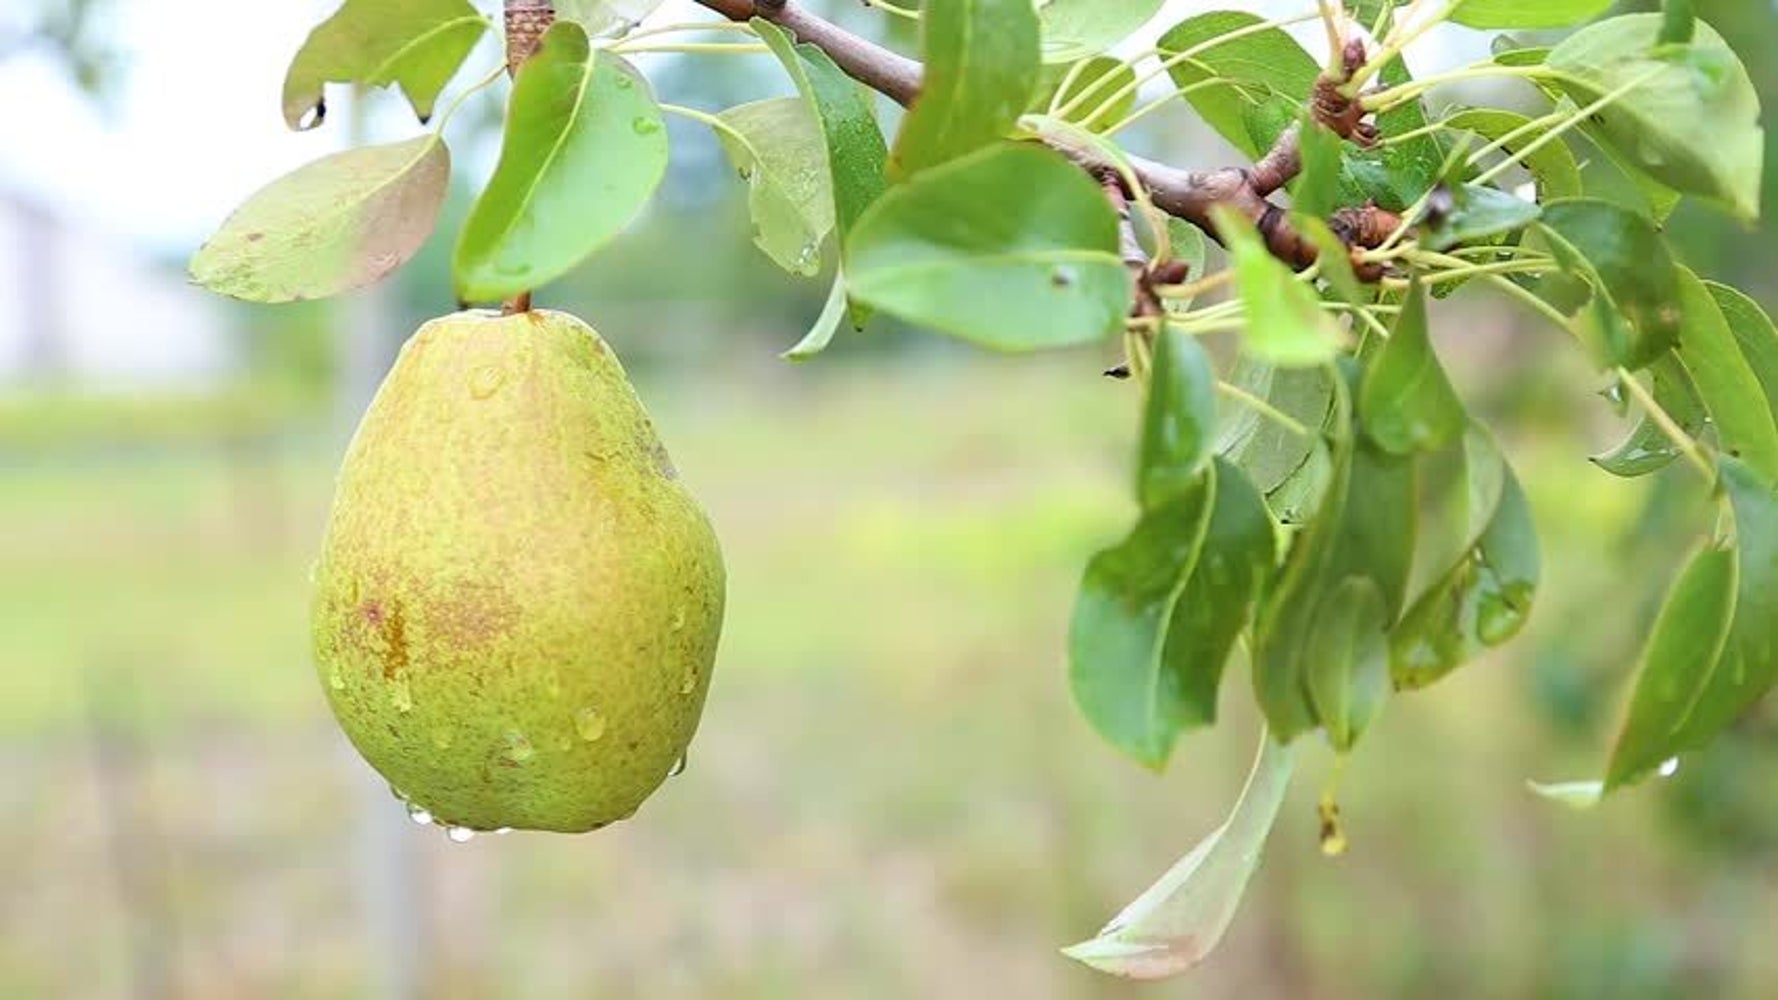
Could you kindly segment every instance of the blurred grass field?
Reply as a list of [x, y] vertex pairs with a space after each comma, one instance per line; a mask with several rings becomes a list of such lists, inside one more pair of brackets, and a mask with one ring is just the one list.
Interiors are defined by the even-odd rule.
[[[1061, 958], [1219, 821], [1239, 787], [1257, 730], [1240, 666], [1230, 670], [1221, 727], [1188, 737], [1160, 777], [1125, 762], [1093, 735], [1068, 702], [1063, 643], [1074, 586], [1086, 557], [1124, 530], [1132, 393], [1095, 376], [1094, 358], [799, 367], [705, 386], [643, 377], [642, 388], [685, 479], [705, 501], [726, 545], [731, 601], [711, 697], [688, 767], [627, 823], [583, 838], [521, 833], [452, 846], [436, 829], [403, 828], [420, 846], [419, 897], [402, 902], [423, 949], [423, 995], [430, 997], [1714, 997], [1778, 997], [1777, 771], [1735, 745], [1683, 765], [1677, 777], [1580, 815], [1531, 797], [1523, 780], [1587, 775], [1678, 541], [1625, 545], [1648, 517], [1649, 488], [1614, 482], [1582, 461], [1590, 442], [1542, 430], [1508, 437], [1545, 538], [1546, 586], [1528, 633], [1502, 652], [1388, 708], [1340, 783], [1352, 850], [1327, 860], [1315, 848], [1314, 802], [1330, 758], [1314, 750], [1225, 947], [1191, 978], [1144, 988], [1108, 981]], [[362, 917], [368, 870], [360, 832], [369, 772], [335, 731], [307, 656], [305, 586], [341, 441], [308, 422], [48, 415], [18, 404], [0, 436], [0, 630], [7, 687], [0, 704], [0, 882], [0, 996], [340, 997], [374, 995], [383, 944]], [[1625, 599], [1624, 581], [1647, 573], [1642, 604]], [[92, 429], [157, 426], [171, 429], [124, 438]], [[1690, 788], [1717, 811], [1678, 811]]]

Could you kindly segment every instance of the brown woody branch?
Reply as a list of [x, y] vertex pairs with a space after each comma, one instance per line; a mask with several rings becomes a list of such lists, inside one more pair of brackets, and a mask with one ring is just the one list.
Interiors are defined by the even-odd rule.
[[[1274, 255], [1297, 268], [1310, 266], [1319, 254], [1316, 246], [1291, 227], [1285, 212], [1268, 198], [1295, 177], [1301, 166], [1299, 129], [1292, 125], [1252, 168], [1229, 167], [1208, 171], [1189, 171], [1134, 156], [1125, 156], [1157, 209], [1190, 222], [1217, 239], [1211, 210], [1225, 205], [1254, 222]], [[787, 30], [799, 40], [821, 49], [848, 75], [906, 107], [918, 98], [922, 72], [920, 64], [860, 37], [804, 9], [796, 0], [697, 0], [702, 5], [732, 20], [743, 21], [758, 17]], [[1340, 94], [1341, 84], [1366, 61], [1362, 42], [1354, 38], [1342, 51], [1343, 73], [1337, 78], [1323, 74], [1309, 100], [1312, 118], [1341, 137], [1367, 145], [1377, 137], [1374, 128], [1362, 121], [1365, 113], [1358, 101]], [[1355, 238], [1393, 231], [1400, 218], [1374, 206], [1344, 210], [1331, 221], [1333, 230], [1355, 248], [1374, 247], [1384, 236], [1367, 241]], [[1065, 136], [1050, 136], [1043, 140], [1100, 180], [1117, 176], [1117, 168], [1094, 147], [1069, 142]]]

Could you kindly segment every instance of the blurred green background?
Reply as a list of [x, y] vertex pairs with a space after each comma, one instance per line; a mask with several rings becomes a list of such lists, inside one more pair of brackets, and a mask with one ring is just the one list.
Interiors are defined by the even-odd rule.
[[[1055, 950], [1088, 936], [1218, 821], [1238, 791], [1257, 731], [1242, 666], [1231, 670], [1219, 728], [1187, 738], [1162, 777], [1142, 771], [1098, 741], [1069, 704], [1063, 648], [1073, 589], [1086, 557], [1125, 528], [1135, 394], [1100, 375], [1105, 350], [1003, 358], [881, 321], [803, 366], [777, 359], [817, 312], [827, 283], [786, 278], [752, 248], [741, 189], [708, 134], [674, 123], [674, 170], [647, 218], [539, 301], [580, 313], [613, 342], [724, 539], [731, 603], [709, 705], [688, 766], [629, 822], [584, 838], [522, 833], [457, 844], [413, 824], [335, 729], [308, 659], [306, 583], [344, 439], [397, 345], [424, 318], [450, 310], [449, 243], [496, 144], [494, 98], [462, 117], [457, 191], [437, 239], [388, 285], [331, 303], [264, 309], [225, 304], [183, 284], [182, 258], [240, 194], [345, 140], [411, 134], [398, 99], [375, 93], [317, 137], [280, 135], [275, 88], [301, 33], [238, 22], [244, 55], [199, 44], [186, 55], [216, 82], [168, 108], [152, 88], [175, 18], [242, 17], [223, 0], [44, 2], [0, 13], [0, 108], [84, 108], [80, 120], [12, 121], [0, 150], [0, 570], [0, 997], [1463, 997], [1778, 997], [1778, 708], [1769, 704], [1674, 775], [1579, 814], [1531, 797], [1523, 782], [1595, 773], [1656, 601], [1707, 519], [1686, 469], [1626, 484], [1586, 462], [1626, 424], [1565, 336], [1493, 297], [1463, 293], [1439, 305], [1435, 336], [1467, 402], [1497, 428], [1531, 496], [1545, 547], [1546, 583], [1526, 635], [1433, 688], [1393, 702], [1339, 785], [1352, 849], [1335, 860], [1317, 852], [1314, 803], [1331, 758], [1312, 750], [1245, 905], [1218, 954], [1188, 978], [1139, 988], [1084, 971]], [[1688, 207], [1671, 224], [1688, 263], [1778, 306], [1778, 227], [1745, 230]], [[710, 109], [784, 90], [765, 62], [666, 59], [647, 66], [663, 97]], [[1778, 107], [1778, 10], [1763, 0], [1698, 0]], [[1133, 138], [1136, 147], [1186, 165], [1219, 163], [1230, 155], [1181, 111]], [[140, 127], [194, 132], [162, 157], [91, 159]], [[1417, 70], [1474, 57], [1486, 37], [1435, 33]], [[178, 194], [219, 163], [240, 178], [222, 201]], [[217, 120], [224, 88], [263, 108], [263, 121]], [[820, 5], [880, 36], [885, 20], [849, 2]], [[93, 210], [107, 198], [156, 199], [147, 217]], [[331, 5], [315, 0], [267, 18], [306, 26]]]

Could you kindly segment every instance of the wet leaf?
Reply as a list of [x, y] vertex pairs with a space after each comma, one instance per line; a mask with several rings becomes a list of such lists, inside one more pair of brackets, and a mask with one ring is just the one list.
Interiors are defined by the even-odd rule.
[[1564, 271], [1545, 279], [1537, 290], [1555, 308], [1571, 316], [1575, 332], [1592, 348], [1601, 367], [1642, 368], [1670, 348], [1678, 336], [1680, 325], [1678, 273], [1664, 240], [1649, 220], [1615, 204], [1596, 199], [1566, 199], [1547, 203], [1537, 228]]
[[323, 87], [330, 82], [382, 87], [398, 84], [422, 122], [430, 118], [437, 98], [490, 25], [469, 0], [412, 0], [393, 4], [382, 0], [347, 0], [338, 11], [312, 31], [287, 70], [281, 102], [286, 123], [293, 129], [315, 128], [324, 117]]
[[1032, 350], [1095, 341], [1120, 330], [1129, 309], [1133, 289], [1118, 252], [1117, 222], [1098, 185], [1059, 154], [1031, 143], [1006, 143], [930, 170], [886, 193], [859, 222], [848, 242], [846, 256], [851, 292], [857, 299], [894, 315], [998, 350]]
[[[1622, 477], [1643, 476], [1663, 469], [1681, 454], [1679, 448], [1653, 418], [1644, 416], [1620, 444], [1608, 452], [1591, 458], [1594, 463], [1606, 471]], [[1694, 437], [1702, 431], [1707, 414], [1692, 379], [1676, 355], [1669, 354], [1655, 361], [1649, 368], [1653, 395], [1657, 404], [1689, 435]]]
[[1382, 449], [1398, 454], [1435, 450], [1460, 438], [1468, 422], [1464, 410], [1429, 341], [1425, 290], [1416, 282], [1410, 288], [1386, 342], [1365, 373], [1359, 398], [1359, 412], [1369, 435]]
[[563, 275], [619, 233], [641, 212], [665, 173], [669, 146], [660, 111], [641, 76], [618, 56], [592, 49], [582, 26], [565, 20], [547, 30], [536, 53], [519, 69], [509, 106], [501, 154], [492, 176], [466, 220], [456, 248], [454, 267], [459, 294], [468, 301], [498, 301], [541, 286]]
[[1009, 135], [1039, 81], [1039, 21], [1031, 0], [950, 0], [924, 8], [921, 20], [921, 45], [924, 67], [919, 93], [903, 118], [889, 161], [889, 177], [901, 179], [991, 145]]
[[326, 297], [375, 283], [408, 261], [432, 233], [448, 187], [451, 159], [443, 139], [431, 133], [399, 143], [357, 148], [325, 157], [272, 182], [241, 205], [189, 262], [191, 280], [209, 290], [243, 300], [273, 303]]
[[754, 242], [779, 266], [792, 273], [811, 276], [820, 270], [819, 245], [833, 226], [833, 196], [823, 135], [809, 105], [799, 97], [772, 99], [731, 107], [718, 116], [732, 131], [715, 130], [733, 166], [749, 181], [749, 211], [754, 222]]

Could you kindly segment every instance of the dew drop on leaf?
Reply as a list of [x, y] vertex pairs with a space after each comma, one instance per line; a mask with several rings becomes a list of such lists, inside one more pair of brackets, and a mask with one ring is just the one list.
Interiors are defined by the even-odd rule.
[[683, 774], [687, 767], [689, 754], [685, 753], [680, 756], [668, 773], [668, 777], [674, 777]]
[[636, 116], [632, 122], [632, 129], [638, 135], [648, 135], [659, 131], [662, 126], [658, 120], [644, 116]]
[[1663, 778], [1669, 778], [1675, 775], [1679, 768], [1679, 761], [1677, 757], [1671, 757], [1664, 761], [1658, 768], [1658, 775]]

